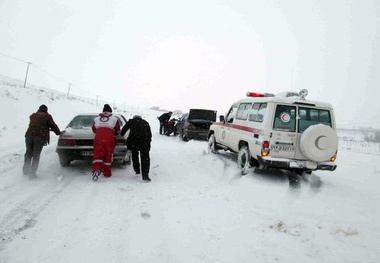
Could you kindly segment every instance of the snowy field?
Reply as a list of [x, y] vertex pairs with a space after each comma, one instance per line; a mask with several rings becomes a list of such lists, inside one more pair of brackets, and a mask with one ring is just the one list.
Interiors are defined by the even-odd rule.
[[340, 145], [336, 172], [314, 172], [310, 175], [302, 178], [290, 173], [279, 171], [254, 172], [242, 177], [236, 167], [235, 156], [227, 153], [207, 154], [207, 143], [198, 141], [183, 142], [176, 137], [159, 136], [157, 116], [163, 112], [144, 109], [127, 109], [123, 114], [128, 118], [138, 113], [150, 123], [153, 134], [151, 157], [151, 183], [143, 183], [140, 177], [135, 175], [131, 166], [113, 166], [113, 176], [108, 179], [100, 178], [98, 182], [91, 181], [91, 162], [77, 161], [67, 168], [60, 167], [55, 148], [58, 137], [51, 133], [51, 144], [43, 149], [41, 159], [38, 180], [30, 180], [22, 174], [21, 170], [25, 148], [24, 137], [30, 114], [36, 111], [41, 104], [46, 104], [55, 121], [62, 130], [74, 115], [81, 112], [100, 112], [104, 102], [96, 105], [93, 100], [71, 98], [67, 99], [65, 94], [33, 87], [24, 89], [20, 83], [0, 78], [0, 100], [3, 113], [0, 134], [0, 263], [28, 262], [35, 263], [102, 262], [157, 262], [161, 263], [270, 262], [300, 263], [311, 262], [357, 262], [376, 263], [380, 261], [380, 225], [380, 191], [380, 163], [379, 146], [375, 144]]

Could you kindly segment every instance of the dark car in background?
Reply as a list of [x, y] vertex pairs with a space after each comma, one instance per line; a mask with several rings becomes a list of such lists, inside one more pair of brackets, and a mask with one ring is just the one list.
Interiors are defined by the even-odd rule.
[[[87, 113], [83, 114], [79, 114], [72, 119], [61, 134], [58, 139], [56, 150], [58, 154], [61, 167], [68, 167], [73, 160], [81, 160], [92, 159], [93, 155], [93, 143], [95, 135], [91, 128], [94, 120], [98, 115], [98, 113]], [[123, 136], [119, 135], [116, 138], [116, 144], [113, 155], [113, 161], [118, 160], [122, 164], [130, 164], [131, 160], [131, 155], [126, 145], [126, 139], [129, 133]], [[119, 119], [121, 128], [123, 127], [127, 121], [123, 115], [115, 113], [113, 115]]]
[[176, 132], [182, 140], [187, 141], [192, 139], [199, 140], [208, 140], [208, 133], [210, 125], [216, 121], [217, 111], [208, 109], [190, 109], [189, 112], [180, 117], [175, 127]]

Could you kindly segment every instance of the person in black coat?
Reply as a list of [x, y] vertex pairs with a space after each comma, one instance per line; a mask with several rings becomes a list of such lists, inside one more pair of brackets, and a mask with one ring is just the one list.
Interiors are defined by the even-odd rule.
[[[147, 182], [151, 180], [149, 176], [150, 164], [150, 157], [149, 152], [150, 152], [152, 136], [151, 129], [149, 123], [140, 116], [136, 115], [131, 119], [129, 119], [127, 123], [122, 127], [121, 134], [123, 137], [129, 129], [130, 131], [129, 135], [127, 139], [127, 147], [131, 150], [132, 154], [132, 158], [133, 168], [136, 174], [142, 173], [142, 179]], [[140, 167], [140, 163], [139, 158], [141, 161], [141, 170]]]
[[164, 130], [164, 128], [167, 123], [170, 119], [172, 115], [172, 112], [170, 111], [166, 113], [164, 113], [160, 116], [158, 117], [159, 123], [160, 121], [159, 133], [162, 134], [163, 134]]

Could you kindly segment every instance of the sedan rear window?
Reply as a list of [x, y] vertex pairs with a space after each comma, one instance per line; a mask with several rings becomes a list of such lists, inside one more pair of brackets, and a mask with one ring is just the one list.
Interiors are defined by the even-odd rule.
[[98, 115], [80, 115], [82, 116], [77, 116], [69, 123], [67, 127], [70, 127], [75, 129], [79, 129], [85, 127], [91, 127], [95, 118]]

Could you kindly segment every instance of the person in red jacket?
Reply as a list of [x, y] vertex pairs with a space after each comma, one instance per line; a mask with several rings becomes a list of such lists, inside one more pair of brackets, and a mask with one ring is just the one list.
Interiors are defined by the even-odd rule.
[[41, 105], [36, 113], [31, 114], [29, 118], [30, 120], [28, 128], [25, 134], [26, 152], [24, 156], [23, 173], [24, 175], [28, 175], [32, 178], [37, 178], [37, 170], [39, 165], [40, 155], [44, 145], [45, 147], [50, 141], [50, 131], [53, 131], [56, 135], [60, 135], [61, 131], [54, 121], [52, 117], [48, 112], [48, 108], [45, 104]]
[[166, 123], [166, 124], [164, 128], [164, 134], [168, 136], [172, 135], [171, 134], [172, 132], [175, 136], [176, 135], [176, 131], [175, 127], [176, 123], [176, 119], [172, 119], [170, 120]]
[[105, 104], [103, 108], [103, 112], [99, 114], [99, 116], [95, 118], [92, 126], [92, 130], [95, 134], [94, 142], [93, 147], [94, 145], [93, 162], [92, 160], [93, 168], [92, 174], [95, 181], [96, 181], [101, 173], [106, 177], [111, 177], [112, 175], [111, 169], [112, 161], [112, 157], [115, 146], [116, 141], [116, 137], [120, 132], [120, 123], [117, 117], [112, 115], [112, 109], [109, 104]]

